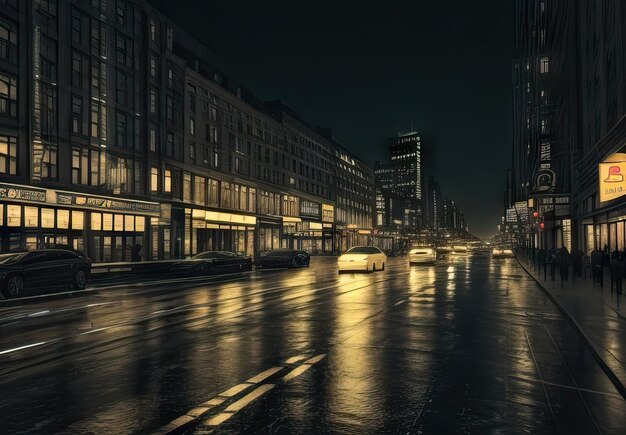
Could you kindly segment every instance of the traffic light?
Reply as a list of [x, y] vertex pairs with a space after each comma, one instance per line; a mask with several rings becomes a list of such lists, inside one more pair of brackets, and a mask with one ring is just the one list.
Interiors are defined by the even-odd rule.
[[540, 230], [542, 230], [542, 232], [545, 228], [545, 224], [544, 222], [540, 222], [539, 225]]

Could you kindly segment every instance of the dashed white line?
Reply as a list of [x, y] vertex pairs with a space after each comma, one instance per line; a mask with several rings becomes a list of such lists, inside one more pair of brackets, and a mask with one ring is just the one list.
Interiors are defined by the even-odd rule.
[[301, 361], [307, 358], [307, 355], [297, 355], [299, 356], [294, 356], [283, 362], [286, 364], [293, 364], [297, 362]]
[[299, 376], [312, 367], [311, 365], [307, 364], [302, 364], [285, 375], [282, 379], [285, 383]]
[[39, 342], [15, 348], [9, 349], [2, 351], [0, 351], [0, 354], [5, 354], [15, 352], [21, 350], [46, 344], [45, 340], [44, 342]]
[[265, 380], [283, 369], [283, 367], [279, 366], [272, 368], [265, 371], [253, 377], [246, 381], [246, 383], [255, 384], [259, 383]]
[[226, 408], [224, 412], [230, 412], [234, 413], [240, 410], [272, 389], [276, 385], [272, 384], [264, 384], [254, 390], [239, 400], [235, 402]]

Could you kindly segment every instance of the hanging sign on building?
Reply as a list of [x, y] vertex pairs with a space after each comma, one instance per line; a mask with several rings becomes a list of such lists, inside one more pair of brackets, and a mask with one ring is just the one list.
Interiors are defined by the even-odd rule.
[[621, 162], [614, 162], [600, 163], [598, 168], [599, 178], [599, 182], [600, 202], [606, 202], [620, 197], [626, 195], [626, 161]]
[[520, 222], [524, 223], [528, 223], [529, 217], [528, 205], [526, 201], [515, 202], [515, 209], [517, 213]]
[[515, 208], [510, 208], [506, 210], [506, 222], [509, 223], [516, 223], [518, 219], [517, 213]]
[[0, 184], [0, 198], [5, 199], [21, 201], [36, 202], [46, 202], [46, 190], [32, 189], [25, 186], [10, 185]]

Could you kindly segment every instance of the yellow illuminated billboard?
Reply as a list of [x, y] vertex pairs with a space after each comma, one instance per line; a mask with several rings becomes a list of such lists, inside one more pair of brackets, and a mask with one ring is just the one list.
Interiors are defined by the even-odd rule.
[[607, 162], [599, 164], [599, 179], [600, 201], [603, 202], [609, 201], [620, 197], [626, 194], [626, 161], [619, 162]]

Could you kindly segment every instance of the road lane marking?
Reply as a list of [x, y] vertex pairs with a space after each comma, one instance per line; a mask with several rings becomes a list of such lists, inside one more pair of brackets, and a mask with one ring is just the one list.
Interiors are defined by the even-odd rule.
[[33, 313], [28, 315], [28, 317], [35, 317], [44, 315], [50, 313], [50, 310], [43, 310], [45, 311], [41, 311]]
[[221, 413], [212, 417], [205, 422], [204, 425], [209, 426], [218, 426], [220, 425], [229, 419], [235, 414], [233, 413]]
[[246, 383], [252, 384], [256, 384], [261, 382], [265, 380], [283, 369], [283, 367], [279, 366], [272, 368], [265, 371], [247, 380]]
[[311, 365], [315, 364], [325, 358], [326, 354], [321, 354], [320, 355], [313, 357], [303, 363]]
[[402, 300], [400, 301], [395, 304], [394, 305], [394, 306], [398, 306], [408, 301], [406, 300]]
[[217, 406], [221, 404], [225, 401], [226, 401], [226, 398], [219, 397], [215, 397], [203, 403], [202, 406], [206, 406], [210, 407], [213, 406]]
[[217, 395], [223, 397], [230, 398], [247, 389], [251, 387], [252, 385], [253, 384], [245, 383], [241, 383]]
[[293, 364], [297, 362], [301, 361], [307, 358], [307, 355], [297, 355], [299, 356], [294, 356], [284, 361], [284, 364]]
[[4, 350], [5, 351], [0, 351], [0, 355], [15, 352], [21, 350], [46, 344], [45, 340], [44, 342], [39, 342], [15, 348]]
[[302, 364], [284, 376], [282, 379], [283, 382], [287, 382], [299, 376], [312, 367], [312, 365], [306, 364]]
[[224, 412], [229, 413], [227, 412], [235, 413], [239, 411], [252, 402], [268, 392], [269, 391], [274, 388], [275, 384], [264, 384], [254, 390], [239, 400], [235, 402], [226, 408]]
[[99, 328], [91, 330], [84, 332], [83, 332], [77, 335], [85, 335], [101, 331], [107, 330], [113, 327], [101, 327], [103, 328]]
[[201, 406], [188, 411], [186, 415], [189, 416], [193, 417], [195, 419], [199, 417], [199, 416], [203, 414], [211, 408], [210, 406], [208, 407]]

